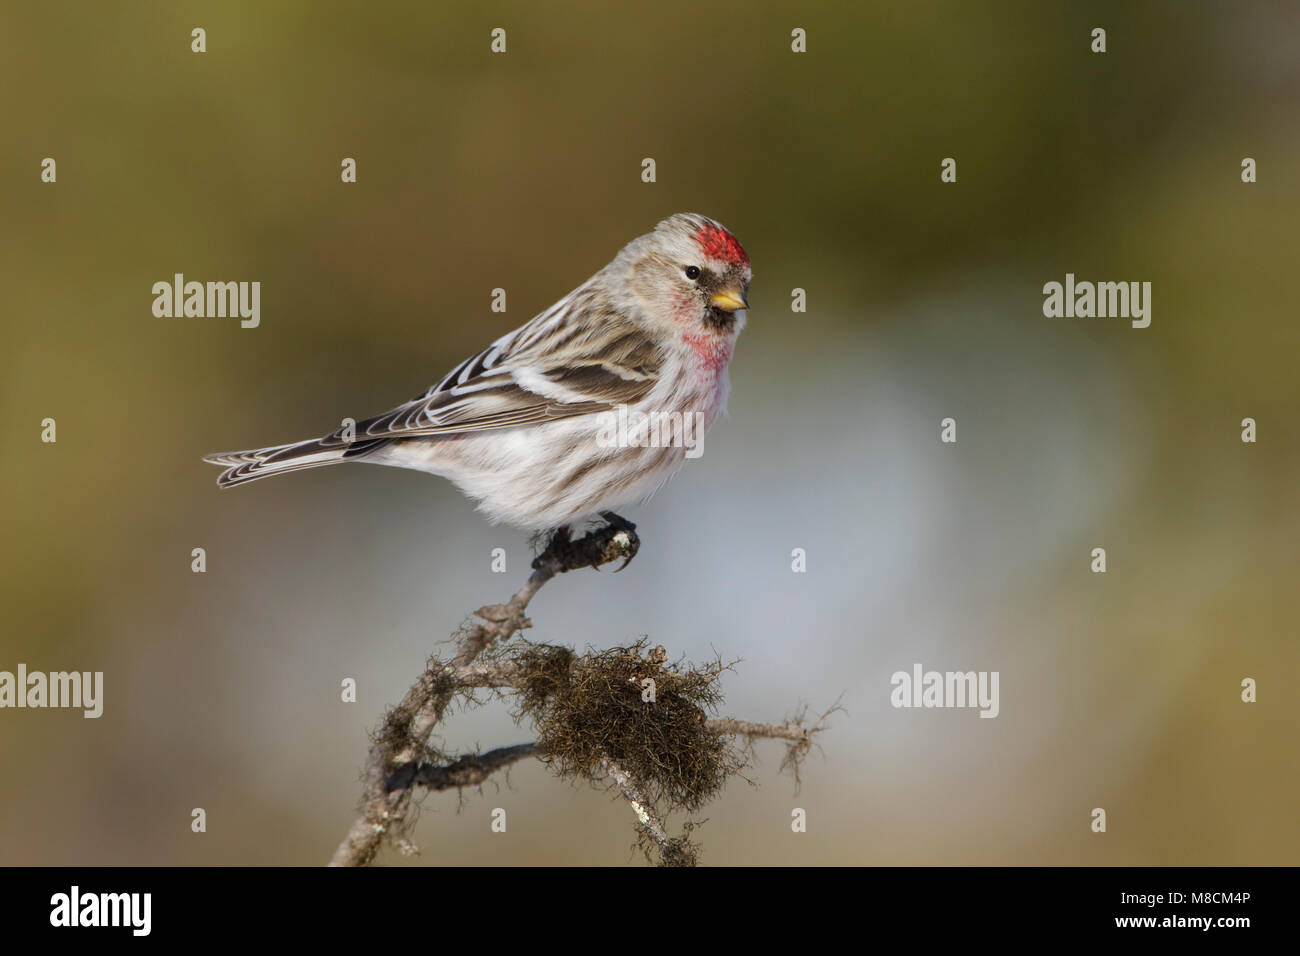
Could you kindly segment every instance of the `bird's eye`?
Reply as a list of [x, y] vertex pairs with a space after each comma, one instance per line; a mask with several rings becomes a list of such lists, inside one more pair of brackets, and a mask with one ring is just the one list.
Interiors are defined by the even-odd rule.
[[699, 278], [701, 271], [697, 266], [692, 265], [685, 268], [685, 274], [688, 279], [695, 280]]

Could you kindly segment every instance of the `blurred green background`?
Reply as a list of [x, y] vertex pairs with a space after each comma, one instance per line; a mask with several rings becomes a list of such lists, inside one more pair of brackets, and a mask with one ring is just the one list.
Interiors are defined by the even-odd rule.
[[[356, 466], [305, 473], [219, 495], [202, 453], [302, 439], [391, 407], [570, 290], [663, 216], [688, 209], [720, 219], [742, 239], [754, 263], [750, 320], [732, 367], [731, 416], [710, 432], [705, 453], [646, 506], [631, 510], [645, 546], [626, 573], [567, 575], [532, 604], [533, 639], [604, 648], [646, 635], [676, 656], [744, 658], [724, 682], [728, 714], [765, 721], [844, 698], [798, 792], [779, 772], [780, 744], [759, 744], [759, 763], [701, 815], [705, 864], [1293, 864], [1297, 861], [1297, 540], [1300, 536], [1296, 268], [1300, 8], [1292, 3], [953, 3], [357, 4], [331, 3], [11, 3], [0, 38], [3, 429], [0, 669], [105, 671], [105, 713], [0, 710], [0, 863], [293, 864], [325, 862], [353, 817], [368, 733], [436, 646], [477, 605], [503, 600], [523, 579], [531, 553], [525, 534], [487, 525], [448, 483], [412, 472]], [[423, 864], [627, 863], [635, 824], [625, 804], [527, 764], [478, 793], [430, 795], [415, 834]], [[1001, 715], [891, 709], [889, 676], [913, 665], [1001, 672]], [[151, 285], [178, 271], [193, 279], [261, 281], [262, 323], [153, 317]], [[1153, 323], [1043, 317], [1041, 287], [1069, 272], [1082, 279], [1152, 281]], [[448, 748], [485, 748], [532, 739], [496, 705], [459, 715], [445, 727]], [[1089, 573], [1090, 550], [1107, 548], [1109, 573]], [[338, 702], [343, 677], [358, 679], [359, 702]], [[1091, 808], [1108, 809], [1108, 833], [1089, 832]], [[957, 445], [937, 440], [945, 416], [958, 419]], [[489, 573], [494, 547], [508, 550], [509, 574]], [[357, 158], [358, 183], [339, 182], [342, 157]], [[208, 573], [190, 573], [191, 548], [207, 548]], [[1259, 680], [1259, 703], [1239, 702], [1245, 676]], [[489, 31], [507, 29], [507, 54], [489, 53]], [[508, 810], [507, 834], [489, 832], [491, 808]], [[58, 420], [58, 444], [40, 443], [42, 418]], [[1259, 421], [1258, 444], [1238, 440], [1245, 416]], [[488, 310], [493, 287], [508, 289], [507, 314]], [[808, 833], [789, 832], [794, 806], [809, 811]], [[958, 183], [940, 183], [939, 162], [957, 159]], [[191, 808], [206, 808], [208, 833], [190, 832]], [[790, 52], [791, 28], [807, 30], [808, 53]], [[808, 313], [790, 312], [792, 288], [807, 289]], [[1258, 184], [1240, 182], [1245, 156], [1258, 160]], [[1105, 55], [1089, 52], [1095, 26], [1109, 32]], [[45, 156], [57, 159], [57, 184], [39, 182]], [[807, 549], [808, 573], [790, 573], [794, 547]], [[207, 29], [207, 53], [189, 51], [193, 27]], [[645, 156], [656, 158], [658, 182], [640, 182]]]

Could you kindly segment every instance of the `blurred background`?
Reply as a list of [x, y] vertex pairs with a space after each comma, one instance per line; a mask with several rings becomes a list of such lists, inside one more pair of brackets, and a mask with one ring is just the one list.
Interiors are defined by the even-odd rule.
[[[774, 741], [757, 745], [758, 763], [699, 816], [705, 864], [1295, 864], [1298, 860], [1297, 647], [1300, 436], [1295, 293], [1300, 13], [1294, 4], [961, 2], [892, 4], [658, 3], [615, 10], [599, 4], [154, 3], [113, 7], [61, 1], [8, 7], [1, 36], [0, 309], [4, 331], [0, 669], [104, 671], [104, 717], [63, 710], [0, 711], [0, 864], [323, 864], [353, 819], [370, 730], [464, 616], [519, 586], [532, 553], [526, 534], [488, 525], [449, 483], [414, 472], [360, 466], [312, 471], [219, 494], [202, 453], [298, 440], [394, 406], [570, 290], [663, 216], [688, 209], [717, 218], [738, 235], [754, 262], [750, 318], [732, 367], [731, 415], [710, 432], [703, 454], [647, 505], [632, 510], [644, 547], [627, 572], [568, 574], [533, 601], [531, 639], [602, 649], [646, 636], [676, 657], [742, 659], [724, 679], [726, 714], [767, 722], [843, 700], [795, 792]], [[429, 795], [413, 837], [424, 855], [383, 864], [627, 864], [636, 825], [626, 804], [526, 763], [475, 793]], [[1000, 671], [1001, 714], [891, 708], [889, 675], [912, 668]], [[179, 272], [194, 280], [261, 281], [261, 322], [153, 317], [151, 284]], [[1078, 279], [1152, 282], [1152, 322], [1044, 318], [1042, 285]], [[443, 746], [467, 751], [533, 739], [494, 704], [447, 723]], [[958, 444], [940, 444], [939, 421], [957, 419]], [[1108, 810], [1108, 833], [1089, 832], [1091, 808]], [[508, 810], [507, 834], [489, 832], [492, 807]], [[507, 29], [507, 53], [489, 53], [491, 28]], [[1240, 702], [1242, 678], [1259, 681], [1259, 703]], [[358, 703], [339, 702], [342, 678], [358, 680]], [[1107, 548], [1108, 573], [1090, 573], [1092, 548]], [[808, 811], [808, 833], [790, 833], [791, 808]], [[1242, 418], [1257, 419], [1259, 443], [1240, 442]], [[342, 158], [357, 159], [358, 183], [340, 183]], [[1242, 158], [1258, 161], [1258, 184], [1241, 183]], [[957, 159], [958, 182], [940, 183], [942, 158]], [[508, 290], [508, 313], [489, 311], [494, 287]], [[40, 182], [42, 158], [57, 159], [57, 184]], [[40, 443], [43, 418], [57, 419], [57, 444]], [[191, 808], [207, 810], [207, 833], [190, 832]], [[791, 53], [792, 28], [807, 30], [807, 54]], [[791, 313], [792, 288], [807, 289], [807, 313]], [[207, 53], [190, 52], [192, 28], [207, 30]], [[807, 573], [791, 573], [791, 549], [806, 549]], [[207, 573], [190, 572], [194, 547], [207, 549]], [[657, 183], [640, 181], [642, 158], [657, 160]], [[508, 574], [489, 571], [496, 547], [507, 550]], [[1107, 53], [1089, 51], [1096, 26], [1107, 29]]]

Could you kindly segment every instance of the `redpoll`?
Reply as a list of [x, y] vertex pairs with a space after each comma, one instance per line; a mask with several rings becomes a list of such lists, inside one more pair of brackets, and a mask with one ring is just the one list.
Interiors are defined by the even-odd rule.
[[738, 241], [718, 223], [699, 215], [678, 213], [623, 248], [608, 265], [557, 303], [461, 364], [423, 395], [386, 413], [316, 439], [254, 450], [209, 455], [203, 460], [228, 467], [217, 482], [223, 488], [277, 474], [352, 460], [426, 471], [449, 478], [491, 518], [531, 530], [555, 529], [599, 513], [616, 520], [613, 509], [648, 498], [689, 458], [697, 454], [704, 434], [725, 406], [729, 386], [727, 370], [737, 336], [745, 324], [746, 294], [751, 275], [748, 257]]

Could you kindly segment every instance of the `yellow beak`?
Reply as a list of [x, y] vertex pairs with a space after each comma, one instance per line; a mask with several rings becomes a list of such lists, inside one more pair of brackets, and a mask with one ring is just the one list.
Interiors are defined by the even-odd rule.
[[747, 309], [747, 303], [740, 292], [732, 290], [723, 290], [713, 295], [710, 301], [713, 306], [724, 311], [731, 312]]

